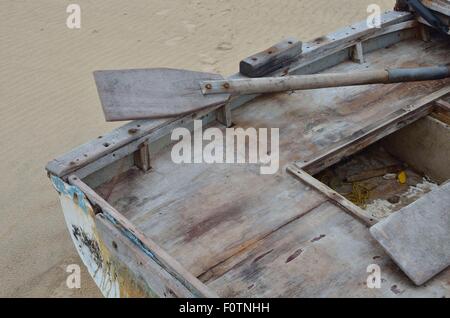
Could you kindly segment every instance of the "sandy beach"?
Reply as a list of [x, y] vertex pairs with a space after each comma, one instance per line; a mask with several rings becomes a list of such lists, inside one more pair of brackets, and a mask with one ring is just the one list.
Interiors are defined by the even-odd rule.
[[[0, 297], [100, 297], [100, 293], [82, 266], [81, 289], [68, 289], [66, 285], [66, 265], [81, 263], [68, 234], [56, 194], [47, 177], [44, 167], [49, 160], [121, 124], [105, 122], [92, 75], [93, 70], [108, 69], [160, 67], [172, 67], [215, 72], [227, 75], [237, 72], [240, 59], [266, 48], [287, 36], [292, 36], [306, 41], [367, 17], [366, 9], [371, 0], [289, 0], [282, 1], [260, 0], [138, 0], [130, 1], [108, 0], [93, 0], [59, 1], [55, 0], [25, 1], [1, 0], [0, 5], [0, 127], [2, 138], [1, 145], [0, 214]], [[73, 30], [66, 27], [66, 8], [71, 2], [81, 5], [81, 29]], [[384, 10], [393, 8], [395, 0], [377, 0], [377, 4]]]

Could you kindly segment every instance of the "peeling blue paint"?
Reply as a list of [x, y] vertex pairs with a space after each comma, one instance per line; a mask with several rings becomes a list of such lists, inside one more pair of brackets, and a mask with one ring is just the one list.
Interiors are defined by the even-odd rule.
[[[82, 209], [84, 213], [89, 214], [88, 207], [86, 202], [88, 202], [86, 196], [78, 187], [68, 184], [58, 177], [53, 175], [50, 176], [53, 185], [58, 192], [67, 196], [74, 201], [76, 200], [76, 204]], [[109, 221], [118, 228], [120, 232], [130, 240], [146, 254], [146, 255], [152, 259], [159, 265], [163, 268], [165, 267], [158, 258], [134, 233], [128, 229], [122, 226], [115, 218], [105, 211], [102, 211], [102, 215]], [[182, 285], [186, 286], [186, 288], [191, 289], [182, 279], [180, 279], [176, 273], [172, 273], [166, 269], [168, 273], [174, 276]], [[201, 297], [203, 296], [194, 292], [197, 297]]]
[[[77, 203], [84, 212], [88, 214], [88, 209], [86, 205], [86, 199], [85, 195], [78, 187], [70, 185], [66, 183], [60, 178], [51, 174], [51, 180], [56, 190], [60, 193], [69, 196], [73, 200], [75, 196], [77, 199]], [[157, 261], [157, 259], [153, 253], [132, 233], [128, 230], [122, 227], [112, 216], [107, 213], [103, 212], [103, 214], [109, 221], [115, 225], [120, 227], [121, 232], [127, 237], [135, 244], [143, 250], [146, 255]]]
[[159, 261], [155, 256], [132, 232], [127, 229], [123, 228], [117, 221], [117, 220], [107, 213], [103, 213], [104, 216], [112, 223], [117, 227], [118, 226], [120, 231], [135, 244], [148, 256], [157, 262], [159, 262]]
[[84, 211], [84, 213], [88, 214], [88, 208], [86, 204], [86, 198], [84, 193], [78, 188], [74, 186], [70, 185], [66, 183], [60, 178], [56, 176], [52, 175], [51, 174], [51, 179], [52, 183], [56, 190], [60, 193], [69, 196], [73, 201], [76, 197], [78, 206]]

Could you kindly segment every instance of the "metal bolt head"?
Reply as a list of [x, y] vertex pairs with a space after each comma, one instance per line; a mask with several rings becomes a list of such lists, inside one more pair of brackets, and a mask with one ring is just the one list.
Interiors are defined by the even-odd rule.
[[208, 83], [208, 84], [205, 85], [205, 88], [208, 89], [212, 89], [212, 85]]
[[223, 86], [225, 89], [229, 89], [230, 88], [230, 84], [228, 83], [224, 83]]

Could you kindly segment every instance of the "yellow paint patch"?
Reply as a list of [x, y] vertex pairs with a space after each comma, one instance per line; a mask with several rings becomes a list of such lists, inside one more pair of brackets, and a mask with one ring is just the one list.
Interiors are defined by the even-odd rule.
[[405, 171], [401, 171], [397, 176], [397, 179], [400, 184], [405, 184], [407, 180], [407, 175]]

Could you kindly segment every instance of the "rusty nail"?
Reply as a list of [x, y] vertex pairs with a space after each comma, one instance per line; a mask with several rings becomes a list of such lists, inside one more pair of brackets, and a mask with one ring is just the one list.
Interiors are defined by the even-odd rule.
[[229, 89], [230, 88], [230, 84], [228, 83], [224, 83], [223, 86], [225, 89]]
[[207, 89], [212, 89], [212, 85], [210, 84], [206, 84], [205, 87]]
[[129, 134], [133, 134], [137, 133], [139, 129], [135, 128], [132, 128], [128, 130], [128, 132]]

